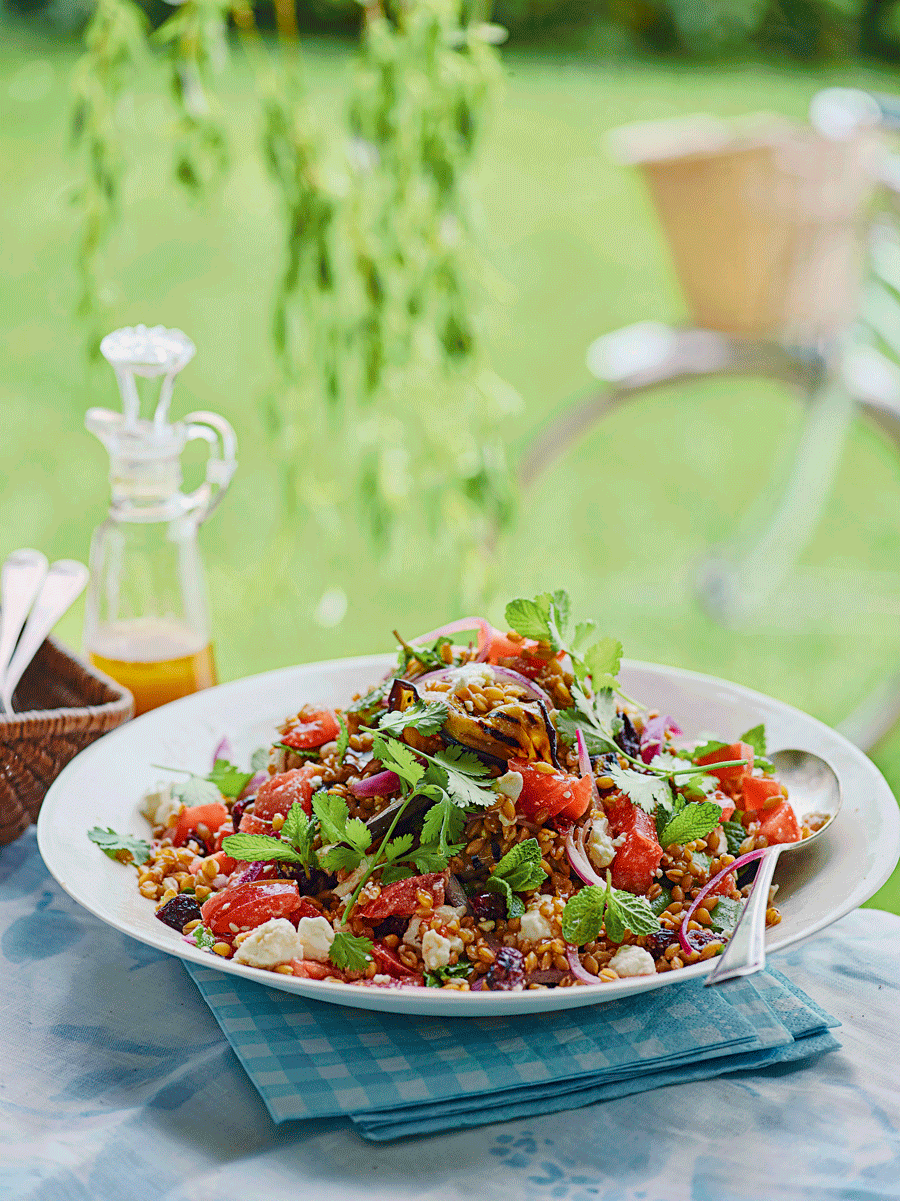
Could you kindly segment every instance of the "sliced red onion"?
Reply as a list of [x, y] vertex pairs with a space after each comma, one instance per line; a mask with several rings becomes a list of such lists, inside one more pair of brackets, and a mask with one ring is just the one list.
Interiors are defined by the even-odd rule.
[[700, 903], [726, 875], [739, 871], [743, 866], [764, 856], [769, 847], [750, 851], [739, 857], [732, 863], [723, 869], [702, 888], [686, 912], [678, 931], [678, 935], [682, 950], [688, 955], [693, 954], [696, 948], [691, 945], [687, 928], [688, 924]]
[[234, 762], [234, 753], [230, 741], [227, 736], [222, 738], [216, 747], [213, 753], [211, 766], [214, 767], [216, 760], [220, 759], [224, 759], [230, 762]]
[[276, 864], [270, 861], [254, 861], [237, 876], [232, 876], [229, 880], [229, 887], [254, 882], [277, 870]]
[[646, 720], [641, 739], [640, 753], [642, 760], [646, 763], [650, 763], [654, 756], [661, 752], [664, 746], [666, 733], [670, 731], [677, 736], [682, 734], [682, 730], [670, 716], [660, 715]]
[[493, 627], [483, 617], [467, 617], [447, 624], [429, 633], [418, 636], [410, 640], [410, 645], [416, 645], [420, 643], [432, 643], [440, 637], [478, 629], [479, 658], [483, 651], [486, 655], [493, 631]]
[[549, 711], [556, 707], [548, 693], [533, 681], [521, 673], [509, 668], [490, 665], [495, 676], [516, 684], [524, 690], [534, 699], [542, 701]]
[[263, 770], [254, 774], [247, 783], [237, 799], [244, 800], [254, 795], [265, 781], [269, 778], [268, 773]]
[[470, 987], [470, 991], [481, 991], [485, 990], [485, 977], [483, 976], [477, 979]]
[[578, 979], [587, 984], [594, 985], [599, 983], [598, 978], [587, 971], [580, 962], [577, 947], [572, 944], [566, 944], [566, 957], [573, 975]]
[[574, 828], [566, 835], [565, 845], [571, 866], [583, 882], [590, 885], [597, 885], [606, 888], [606, 880], [600, 877], [594, 870], [590, 863], [583, 844], [584, 834], [580, 832], [577, 843]]
[[396, 773], [386, 770], [347, 785], [356, 797], [378, 797], [388, 795], [400, 787], [400, 780]]

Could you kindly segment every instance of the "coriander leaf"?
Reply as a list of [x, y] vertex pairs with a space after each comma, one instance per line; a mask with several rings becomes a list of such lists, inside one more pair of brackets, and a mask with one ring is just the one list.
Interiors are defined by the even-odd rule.
[[429, 774], [429, 779], [433, 780], [446, 791], [457, 805], [463, 807], [485, 807], [496, 803], [496, 794], [488, 787], [481, 787], [478, 781], [485, 780], [491, 770], [473, 753], [458, 747], [449, 747], [431, 758], [431, 763], [436, 771]]
[[398, 710], [382, 714], [378, 727], [379, 731], [399, 738], [407, 728], [411, 728], [426, 736], [437, 734], [441, 729], [449, 714], [449, 706], [442, 702], [423, 702], [419, 701], [402, 711]]
[[449, 858], [460, 851], [464, 843], [455, 846], [451, 845], [448, 849], [450, 853], [446, 855], [431, 847], [421, 847], [410, 853], [408, 857], [415, 865], [419, 873], [439, 872], [446, 869]]
[[394, 634], [401, 646], [398, 658], [398, 666], [404, 670], [413, 659], [430, 669], [437, 669], [449, 667], [441, 652], [441, 648], [446, 645], [453, 645], [451, 637], [441, 636], [434, 642], [430, 648], [414, 646], [405, 642], [395, 630]]
[[732, 820], [722, 822], [722, 826], [726, 836], [728, 853], [735, 856], [740, 855], [740, 847], [747, 836], [747, 831], [740, 822]]
[[325, 871], [336, 872], [341, 869], [352, 871], [358, 867], [364, 856], [355, 848], [342, 845], [337, 845], [329, 848], [327, 852], [319, 856], [320, 865]]
[[456, 746], [451, 746], [433, 756], [440, 764], [466, 776], [479, 779], [490, 775], [491, 768], [480, 759], [475, 753]]
[[653, 933], [660, 928], [660, 924], [645, 897], [635, 895], [624, 890], [610, 889], [604, 921], [607, 936], [614, 941], [621, 943], [627, 929], [637, 936]]
[[339, 724], [340, 730], [337, 742], [337, 763], [340, 767], [343, 763], [346, 752], [349, 746], [349, 731], [347, 722], [342, 714], [337, 714], [337, 719]]
[[250, 862], [265, 861], [276, 861], [302, 864], [303, 860], [300, 854], [285, 841], [264, 835], [240, 833], [224, 837], [221, 848], [232, 858]]
[[631, 769], [623, 769], [617, 764], [612, 764], [606, 772], [612, 778], [619, 789], [625, 793], [634, 804], [649, 814], [653, 814], [658, 806], [666, 807], [671, 801], [672, 794], [669, 781], [666, 777], [653, 776]]
[[[409, 878], [416, 874], [414, 870], [406, 864], [398, 863], [391, 863], [386, 866], [383, 871], [381, 877], [381, 882], [385, 885]], [[424, 871], [429, 869], [419, 869]]]
[[469, 962], [460, 962], [455, 965], [444, 966], [425, 973], [425, 987], [441, 987], [446, 980], [456, 978], [467, 979], [471, 973], [473, 965]]
[[321, 790], [312, 797], [312, 809], [319, 821], [322, 833], [323, 841], [330, 843], [339, 843], [347, 840], [348, 808], [346, 802], [342, 797]]
[[757, 757], [764, 758], [767, 756], [765, 725], [761, 723], [750, 729], [740, 736], [738, 741], [750, 745], [753, 749]]
[[456, 843], [462, 835], [465, 824], [465, 814], [451, 799], [448, 794], [443, 793], [440, 800], [425, 813], [421, 830], [421, 841], [427, 844], [436, 844], [441, 854], [449, 858], [449, 848], [451, 843]]
[[610, 637], [604, 637], [588, 649], [584, 654], [584, 661], [592, 682], [594, 693], [614, 687], [619, 671], [623, 650], [621, 642]]
[[359, 851], [366, 851], [370, 845], [372, 840], [371, 832], [364, 822], [359, 818], [352, 818], [346, 824], [344, 835], [344, 840]]
[[536, 838], [530, 838], [514, 845], [501, 859], [493, 869], [492, 876], [504, 879], [513, 891], [520, 892], [529, 891], [539, 886], [548, 877], [541, 865], [542, 854]]
[[355, 971], [365, 971], [374, 954], [374, 946], [370, 939], [363, 937], [356, 937], [345, 932], [337, 932], [329, 950], [329, 958], [334, 965], [341, 969]]
[[261, 747], [253, 752], [250, 761], [250, 766], [254, 772], [264, 771], [267, 767], [269, 762], [269, 747]]
[[380, 849], [386, 861], [391, 861], [400, 859], [405, 857], [412, 848], [415, 838], [413, 834], [409, 833], [394, 837]]
[[711, 911], [711, 929], [718, 933], [731, 933], [736, 925], [743, 909], [743, 902], [727, 897], [719, 897], [714, 907]]
[[572, 641], [572, 648], [576, 651], [580, 649], [583, 645], [596, 631], [596, 624], [591, 620], [578, 623], [575, 628], [575, 632]]
[[385, 769], [394, 771], [407, 786], [414, 789], [421, 781], [425, 773], [424, 767], [418, 760], [414, 752], [407, 745], [392, 738], [384, 738], [376, 734], [373, 740], [373, 756], [380, 760]]
[[622, 728], [622, 720], [617, 712], [612, 691], [607, 688], [595, 693], [590, 699], [582, 689], [575, 684], [571, 690], [576, 706], [556, 715], [557, 730], [563, 740], [571, 745], [575, 744], [577, 730], [581, 729], [586, 741], [588, 752], [593, 755], [609, 752], [618, 753], [620, 749], [615, 742], [615, 737]]
[[660, 843], [664, 850], [673, 843], [683, 844], [702, 837], [711, 832], [721, 821], [722, 811], [720, 806], [714, 802], [690, 803], [667, 824], [660, 837]]
[[541, 641], [552, 641], [552, 634], [549, 619], [549, 603], [544, 607], [543, 603], [544, 597], [538, 597], [535, 601], [522, 598], [512, 600], [507, 605], [505, 611], [505, 619], [509, 628], [525, 637]]
[[556, 712], [555, 721], [558, 735], [562, 741], [571, 746], [575, 746], [578, 729], [582, 732], [589, 755], [594, 756], [609, 752], [615, 745], [612, 740], [601, 734], [584, 720], [575, 708]]
[[512, 890], [508, 882], [503, 877], [489, 876], [485, 886], [488, 892], [492, 892], [504, 897], [507, 908], [507, 915], [509, 919], [520, 917], [525, 913], [525, 906], [522, 900]]
[[88, 833], [88, 838], [97, 845], [109, 857], [121, 862], [120, 853], [128, 853], [125, 862], [131, 861], [136, 865], [144, 864], [149, 859], [151, 851], [150, 843], [130, 835], [119, 835], [109, 827], [105, 830], [99, 827], [93, 827]]
[[552, 593], [546, 593], [537, 598], [538, 603], [547, 607], [549, 623], [554, 636], [553, 640], [556, 644], [556, 650], [564, 649], [564, 641], [567, 637], [571, 618], [571, 602], [567, 593], [563, 590], [557, 590]]
[[253, 772], [242, 772], [234, 765], [223, 759], [216, 759], [212, 770], [207, 778], [210, 782], [216, 786], [221, 794], [230, 798], [237, 798], [252, 778]]
[[219, 788], [209, 780], [191, 774], [189, 779], [183, 783], [174, 786], [173, 793], [186, 807], [193, 807], [206, 804], [221, 802], [221, 794]]
[[582, 888], [569, 899], [564, 908], [562, 918], [562, 933], [565, 941], [579, 946], [592, 941], [598, 937], [602, 925], [607, 902], [608, 889], [598, 885], [590, 885]]

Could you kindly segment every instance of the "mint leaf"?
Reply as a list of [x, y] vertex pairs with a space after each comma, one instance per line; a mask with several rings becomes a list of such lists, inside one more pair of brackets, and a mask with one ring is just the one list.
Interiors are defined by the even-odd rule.
[[450, 857], [450, 847], [461, 838], [465, 824], [465, 815], [462, 809], [452, 801], [448, 793], [443, 793], [442, 798], [425, 813], [421, 830], [421, 840], [423, 844], [436, 844], [438, 851], [446, 857]]
[[449, 706], [442, 702], [423, 702], [419, 701], [402, 711], [398, 710], [384, 713], [380, 719], [378, 727], [379, 731], [399, 738], [407, 728], [412, 728], [427, 737], [438, 733], [449, 715]]
[[740, 847], [747, 836], [747, 831], [739, 821], [729, 820], [722, 823], [723, 829], [726, 836], [728, 853], [735, 856], [740, 855]]
[[312, 808], [319, 821], [324, 842], [331, 843], [339, 843], [348, 839], [346, 833], [349, 813], [347, 804], [343, 798], [321, 790], [312, 797]]
[[673, 843], [684, 844], [705, 836], [721, 823], [722, 808], [714, 802], [690, 803], [668, 823], [660, 836], [660, 843], [664, 850]]
[[629, 892], [610, 888], [604, 922], [607, 937], [618, 944], [623, 941], [627, 929], [637, 936], [645, 935], [658, 931], [660, 924], [645, 897], [635, 895]]
[[665, 807], [671, 803], [672, 795], [668, 778], [650, 775], [631, 769], [623, 769], [617, 764], [612, 764], [607, 770], [607, 774], [613, 779], [617, 787], [628, 796], [631, 801], [647, 813], [652, 815], [658, 806]]
[[507, 605], [505, 611], [505, 619], [509, 628], [525, 637], [540, 641], [552, 642], [552, 634], [549, 619], [549, 602], [545, 607], [543, 603], [544, 597], [538, 597], [535, 601], [522, 598], [512, 600]]
[[512, 890], [508, 882], [503, 877], [491, 876], [487, 879], [485, 887], [488, 891], [502, 896], [506, 903], [508, 919], [520, 917], [524, 914], [526, 908], [522, 900]]
[[711, 929], [716, 932], [730, 934], [733, 930], [743, 910], [743, 902], [727, 897], [720, 897], [711, 911]]
[[537, 887], [548, 877], [541, 864], [541, 850], [536, 838], [530, 838], [514, 845], [501, 859], [493, 869], [492, 876], [504, 879], [515, 892], [529, 891]]
[[253, 772], [244, 772], [224, 759], [216, 759], [212, 770], [207, 778], [219, 791], [223, 795], [230, 798], [237, 798], [252, 778]]
[[222, 848], [231, 858], [252, 862], [260, 862], [276, 861], [303, 864], [302, 856], [285, 841], [265, 835], [239, 833], [223, 838]]
[[266, 770], [268, 766], [270, 753], [268, 747], [261, 747], [253, 752], [250, 761], [250, 766], [254, 773]]
[[444, 966], [425, 973], [425, 987], [441, 987], [446, 980], [458, 978], [467, 979], [471, 973], [473, 965], [469, 962], [462, 961], [454, 965]]
[[608, 889], [598, 885], [590, 885], [582, 888], [569, 899], [564, 908], [562, 918], [562, 934], [566, 942], [580, 946], [595, 940], [600, 933], [607, 901]]
[[340, 730], [337, 742], [337, 763], [340, 767], [343, 763], [346, 752], [349, 746], [349, 731], [347, 723], [342, 714], [337, 714], [337, 719], [339, 724]]
[[344, 932], [337, 932], [329, 950], [329, 958], [334, 965], [341, 969], [353, 971], [365, 971], [374, 956], [374, 946], [370, 939], [363, 937], [357, 937]]
[[318, 832], [317, 824], [308, 817], [299, 802], [294, 802], [291, 807], [281, 831], [282, 840], [289, 842], [297, 851], [303, 864], [307, 871], [318, 866], [317, 858], [313, 848], [313, 843]]
[[137, 865], [145, 863], [149, 859], [151, 851], [150, 843], [130, 835], [119, 835], [109, 827], [105, 830], [99, 827], [93, 827], [88, 833], [88, 838], [97, 845], [107, 856], [120, 862], [131, 862]]

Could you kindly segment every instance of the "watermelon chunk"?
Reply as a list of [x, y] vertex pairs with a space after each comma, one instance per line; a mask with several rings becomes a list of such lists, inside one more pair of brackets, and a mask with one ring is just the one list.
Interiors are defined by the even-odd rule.
[[798, 820], [789, 802], [785, 801], [771, 809], [763, 812], [761, 816], [760, 833], [767, 838], [769, 845], [797, 842], [801, 839], [801, 832]]
[[737, 759], [746, 759], [747, 763], [719, 769], [710, 766], [710, 774], [716, 776], [722, 784], [729, 783], [736, 783], [753, 770], [755, 754], [753, 747], [743, 742], [739, 742], [719, 749], [701, 758], [697, 762], [702, 766], [713, 765], [718, 762], [724, 762]]
[[756, 811], [764, 809], [767, 801], [772, 797], [784, 795], [783, 786], [776, 780], [765, 777], [748, 776], [743, 779], [743, 809], [747, 811]]
[[663, 852], [656, 835], [656, 828], [653, 818], [625, 797], [621, 796], [605, 802], [606, 815], [616, 839], [622, 838], [611, 866], [612, 885], [616, 888], [643, 895], [653, 883]]

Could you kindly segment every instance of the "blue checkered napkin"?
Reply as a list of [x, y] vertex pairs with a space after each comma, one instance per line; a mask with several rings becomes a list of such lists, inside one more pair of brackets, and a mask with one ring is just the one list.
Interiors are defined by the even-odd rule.
[[192, 964], [185, 964], [275, 1121], [347, 1115], [366, 1138], [381, 1140], [572, 1108], [612, 1096], [792, 1059], [838, 1046], [826, 1029], [837, 1024], [779, 974], [771, 971], [712, 990], [697, 980], [595, 1007], [527, 1017], [442, 1019], [378, 1013], [314, 1001]]

